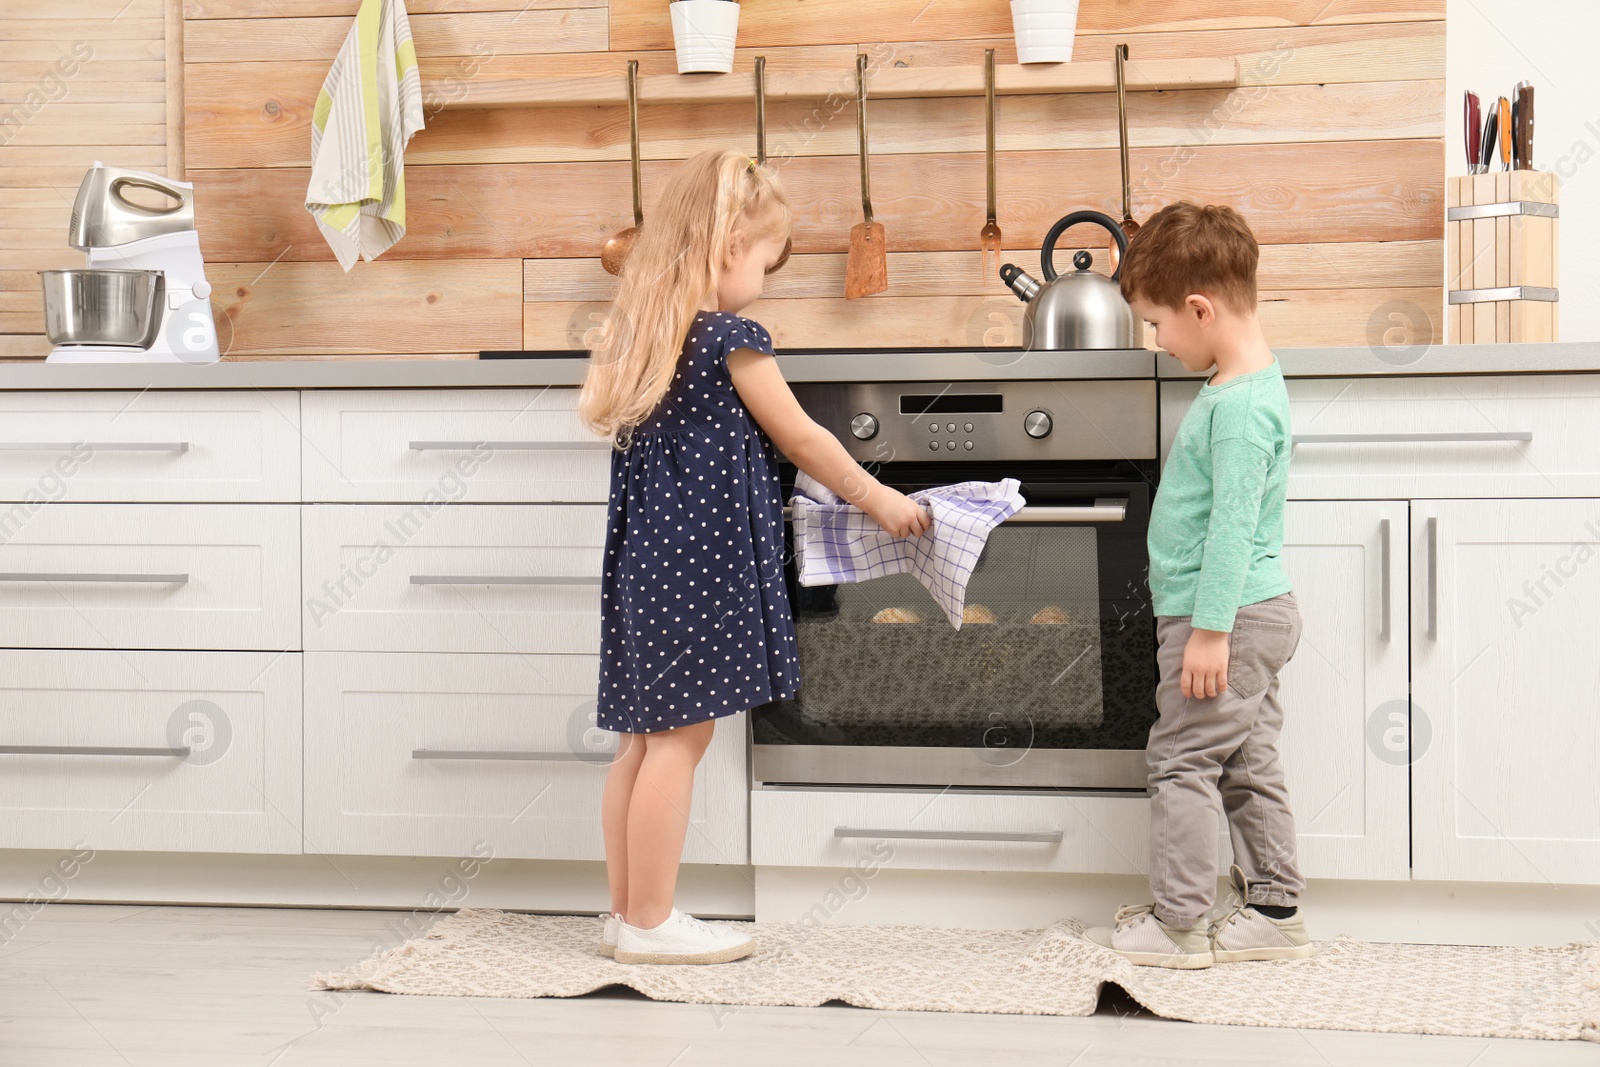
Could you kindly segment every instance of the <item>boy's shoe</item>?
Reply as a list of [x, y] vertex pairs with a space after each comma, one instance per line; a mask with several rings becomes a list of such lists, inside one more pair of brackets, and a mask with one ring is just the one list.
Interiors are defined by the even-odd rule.
[[1306, 933], [1302, 914], [1298, 911], [1288, 919], [1275, 919], [1247, 905], [1247, 884], [1242, 870], [1236, 865], [1230, 869], [1230, 881], [1239, 898], [1232, 910], [1211, 924], [1210, 933], [1214, 958], [1219, 963], [1306, 958], [1316, 953], [1317, 949]]
[[616, 913], [607, 913], [599, 916], [604, 922], [599, 950], [600, 954], [607, 957], [614, 957], [617, 942], [620, 920]]
[[674, 908], [668, 918], [655, 928], [642, 929], [619, 920], [614, 958], [617, 962], [629, 964], [715, 964], [733, 961], [749, 955], [753, 948], [753, 938], [726, 925], [705, 923]]
[[1134, 964], [1172, 969], [1205, 969], [1213, 964], [1212, 943], [1206, 928], [1183, 929], [1169, 926], [1154, 916], [1153, 905], [1121, 906], [1115, 915], [1114, 928], [1092, 928], [1085, 935], [1092, 941], [1117, 952]]

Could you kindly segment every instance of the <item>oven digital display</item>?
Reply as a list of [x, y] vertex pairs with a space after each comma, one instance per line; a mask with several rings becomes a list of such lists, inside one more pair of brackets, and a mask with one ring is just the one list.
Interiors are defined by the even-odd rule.
[[1003, 395], [998, 393], [970, 394], [907, 394], [899, 396], [899, 409], [901, 414], [942, 414], [999, 413], [1003, 411]]

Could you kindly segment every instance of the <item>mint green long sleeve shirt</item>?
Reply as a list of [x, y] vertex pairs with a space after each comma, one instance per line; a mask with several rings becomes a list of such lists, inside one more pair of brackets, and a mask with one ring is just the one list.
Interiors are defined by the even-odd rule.
[[1181, 424], [1165, 464], [1151, 513], [1148, 540], [1153, 611], [1158, 616], [1190, 616], [1194, 628], [1231, 632], [1237, 608], [1291, 591], [1292, 585], [1280, 564], [1290, 447], [1288, 399], [1280, 365], [1273, 365], [1214, 386], [1205, 384]]

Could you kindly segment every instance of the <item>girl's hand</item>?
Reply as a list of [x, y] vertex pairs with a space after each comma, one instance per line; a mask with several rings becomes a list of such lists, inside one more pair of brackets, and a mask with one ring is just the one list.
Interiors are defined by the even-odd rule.
[[868, 515], [886, 531], [896, 537], [919, 536], [932, 526], [931, 513], [904, 494], [885, 486], [880, 486], [873, 495], [877, 498], [867, 511]]

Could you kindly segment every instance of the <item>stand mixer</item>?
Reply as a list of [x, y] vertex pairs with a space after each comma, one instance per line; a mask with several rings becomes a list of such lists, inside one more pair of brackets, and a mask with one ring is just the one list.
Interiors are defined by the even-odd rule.
[[[86, 253], [85, 269], [40, 271], [44, 293], [47, 336], [54, 346], [46, 362], [182, 362], [199, 365], [217, 362], [220, 353], [194, 218], [193, 185], [145, 172], [105, 166], [97, 161], [84, 177], [73, 206], [68, 245]], [[126, 198], [128, 188], [141, 188], [164, 194], [174, 203], [158, 208], [144, 207]]]

